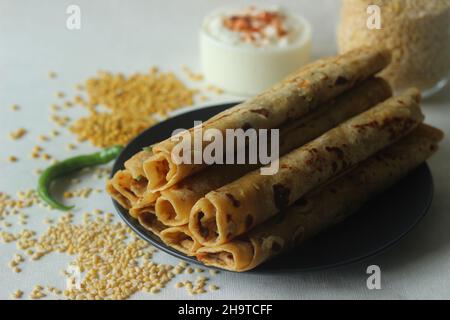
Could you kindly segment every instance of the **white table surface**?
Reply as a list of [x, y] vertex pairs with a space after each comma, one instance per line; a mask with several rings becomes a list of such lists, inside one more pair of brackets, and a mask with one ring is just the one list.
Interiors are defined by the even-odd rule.
[[[137, 71], [146, 72], [151, 65], [158, 65], [164, 70], [180, 70], [180, 65], [187, 65], [195, 70], [199, 70], [197, 37], [198, 27], [203, 16], [224, 2], [217, 0], [105, 1], [71, 0], [35, 1], [0, 0], [0, 190], [14, 195], [17, 190], [35, 187], [36, 177], [31, 170], [45, 165], [44, 160], [32, 161], [28, 158], [30, 148], [35, 145], [39, 134], [48, 132], [55, 125], [49, 121], [49, 105], [59, 100], [54, 95], [56, 91], [63, 91], [72, 96], [75, 94], [74, 85], [95, 74], [99, 69], [129, 73]], [[171, 284], [157, 295], [137, 294], [133, 298], [163, 299], [172, 298], [205, 299], [394, 299], [450, 298], [450, 195], [449, 168], [450, 144], [445, 139], [438, 154], [429, 162], [435, 179], [435, 198], [429, 214], [413, 231], [394, 248], [366, 262], [327, 271], [283, 274], [275, 276], [264, 275], [221, 273], [212, 281], [222, 287], [219, 291], [191, 297], [183, 290], [175, 290]], [[70, 262], [70, 257], [60, 254], [52, 254], [37, 262], [24, 264], [23, 273], [15, 274], [6, 265], [16, 251], [15, 244], [0, 244], [0, 298], [8, 298], [13, 291], [20, 288], [27, 295], [35, 284], [52, 285], [64, 288], [64, 279], [58, 272]], [[311, 21], [314, 29], [314, 57], [335, 53], [335, 28], [337, 21], [338, 0], [293, 0], [276, 2], [285, 4]], [[443, 129], [450, 135], [450, 89], [446, 89], [423, 103], [428, 122]], [[64, 146], [75, 138], [67, 131], [46, 145], [46, 150], [60, 159], [69, 155]], [[79, 4], [82, 14], [82, 30], [70, 31], [65, 28], [66, 9], [69, 4]], [[76, 203], [82, 212], [98, 207], [113, 212], [110, 198], [104, 193]], [[369, 290], [366, 286], [366, 267], [371, 264], [380, 265], [382, 290]], [[35, 207], [27, 212], [30, 216], [29, 227], [41, 232], [45, 229], [41, 222], [44, 216], [58, 217], [58, 212], [49, 213], [44, 209]], [[21, 141], [11, 141], [7, 133], [23, 126], [30, 132]], [[176, 259], [159, 252], [157, 260], [176, 264]], [[20, 161], [12, 165], [6, 159], [10, 154], [19, 155]], [[93, 151], [93, 147], [86, 143], [74, 153]], [[101, 187], [105, 181], [83, 181], [86, 185]], [[57, 72], [58, 78], [50, 81], [46, 75], [50, 69]], [[234, 99], [226, 95], [217, 97], [207, 103]], [[9, 106], [15, 103], [22, 107], [18, 113], [10, 111]], [[76, 108], [72, 116], [82, 116], [84, 109]], [[226, 2], [240, 4], [245, 1], [230, 1]]]

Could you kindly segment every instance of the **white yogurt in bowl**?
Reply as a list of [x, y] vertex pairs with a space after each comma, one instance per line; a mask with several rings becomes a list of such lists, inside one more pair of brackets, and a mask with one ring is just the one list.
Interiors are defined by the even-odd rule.
[[288, 12], [279, 6], [273, 6], [263, 8], [251, 7], [243, 9], [223, 9], [213, 12], [204, 19], [200, 36], [200, 48], [202, 68], [206, 79], [211, 83], [233, 93], [247, 95], [254, 95], [268, 88], [305, 64], [310, 60], [311, 40], [311, 28], [309, 23], [303, 18]]

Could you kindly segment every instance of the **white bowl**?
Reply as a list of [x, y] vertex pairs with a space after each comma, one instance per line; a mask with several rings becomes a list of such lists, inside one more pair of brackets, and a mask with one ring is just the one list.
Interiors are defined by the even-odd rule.
[[271, 45], [258, 47], [251, 45], [243, 46], [221, 41], [212, 36], [207, 29], [208, 21], [218, 13], [214, 12], [206, 17], [203, 23], [200, 34], [200, 50], [203, 73], [207, 81], [229, 92], [242, 95], [255, 95], [277, 83], [286, 76], [310, 61], [312, 31], [309, 22], [301, 16], [286, 13], [299, 24], [300, 31], [293, 41], [282, 46]]

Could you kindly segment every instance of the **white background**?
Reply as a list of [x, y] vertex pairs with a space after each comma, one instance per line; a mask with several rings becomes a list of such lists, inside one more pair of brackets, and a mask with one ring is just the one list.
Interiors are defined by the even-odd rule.
[[[137, 71], [146, 72], [151, 65], [158, 65], [164, 70], [179, 70], [183, 63], [195, 70], [199, 69], [197, 35], [202, 16], [225, 2], [216, 0], [109, 1], [75, 1], [49, 0], [34, 1], [0, 0], [0, 190], [14, 195], [17, 190], [34, 187], [37, 181], [31, 170], [46, 164], [43, 160], [31, 161], [28, 157], [31, 147], [36, 144], [37, 135], [48, 132], [54, 125], [48, 120], [50, 104], [58, 101], [54, 94], [58, 90], [74, 96], [74, 85], [93, 75], [99, 69], [129, 73]], [[399, 245], [378, 257], [360, 264], [326, 271], [272, 275], [236, 274], [222, 272], [212, 281], [222, 287], [219, 291], [193, 297], [197, 299], [262, 299], [266, 298], [279, 299], [381, 299], [450, 298], [450, 205], [449, 164], [450, 146], [445, 139], [438, 154], [429, 162], [434, 175], [436, 189], [434, 202], [428, 216]], [[70, 258], [60, 254], [52, 254], [38, 262], [26, 263], [21, 274], [15, 274], [6, 265], [16, 251], [14, 245], [0, 244], [0, 298], [8, 298], [11, 292], [20, 289], [28, 294], [35, 284], [64, 286], [64, 280], [59, 274], [59, 270], [65, 267]], [[313, 57], [335, 53], [335, 33], [339, 2], [335, 0], [295, 0], [275, 2], [285, 4], [311, 21], [314, 29]], [[423, 103], [428, 122], [450, 132], [450, 91], [447, 87], [443, 92]], [[60, 159], [69, 155], [64, 146], [75, 138], [66, 131], [62, 136], [45, 145], [46, 151]], [[82, 12], [82, 28], [78, 31], [66, 30], [66, 9], [69, 4], [79, 4]], [[77, 203], [80, 213], [97, 207], [113, 211], [111, 201], [105, 193]], [[382, 290], [367, 290], [365, 269], [371, 264], [380, 265], [382, 272]], [[158, 295], [137, 294], [135, 298], [163, 299], [168, 298], [192, 298], [182, 290], [177, 290], [171, 284]], [[48, 216], [57, 217], [59, 213], [49, 213], [43, 209], [35, 208], [29, 211], [31, 228], [43, 230], [42, 218]], [[8, 132], [24, 126], [30, 132], [24, 139], [14, 142], [8, 138]], [[160, 261], [176, 263], [175, 259], [161, 253], [156, 257]], [[6, 159], [11, 153], [21, 158], [17, 164], [9, 164]], [[14, 103], [21, 105], [21, 112], [10, 112], [9, 106]], [[57, 71], [58, 79], [47, 80], [48, 70]], [[84, 181], [89, 186], [102, 186], [105, 181]], [[94, 150], [88, 143], [75, 152], [86, 152]], [[71, 111], [75, 118], [85, 113], [81, 107]], [[252, 2], [228, 0], [227, 4], [239, 4]], [[215, 100], [233, 100], [233, 97], [221, 96]]]

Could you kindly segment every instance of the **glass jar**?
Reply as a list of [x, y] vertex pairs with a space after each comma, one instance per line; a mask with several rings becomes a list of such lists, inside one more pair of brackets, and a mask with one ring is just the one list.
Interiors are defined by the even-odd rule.
[[[384, 46], [392, 51], [392, 62], [389, 67], [382, 72], [381, 76], [390, 82], [393, 88], [398, 91], [412, 86], [417, 87], [423, 91], [424, 96], [428, 96], [442, 89], [447, 84], [450, 68], [450, 0], [342, 0], [340, 24], [338, 30], [338, 45], [341, 53], [363, 45], [376, 46]], [[375, 23], [378, 18], [379, 24]]]

